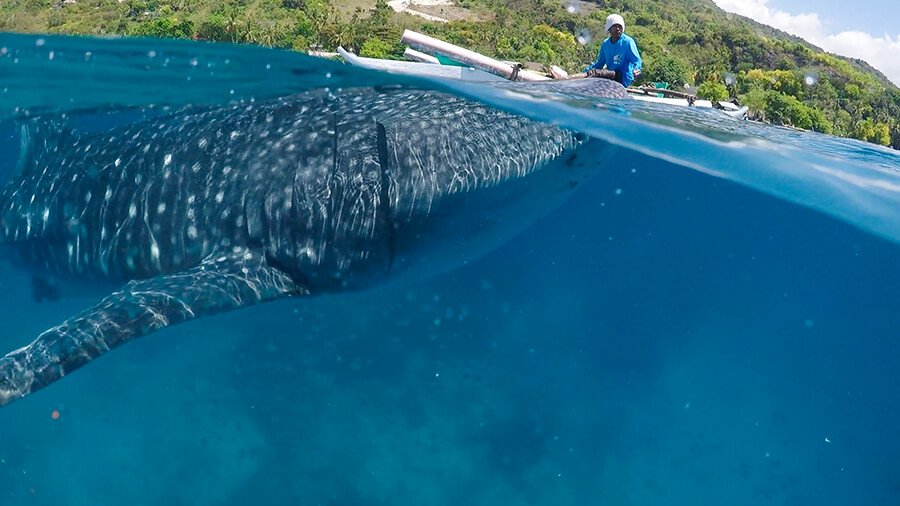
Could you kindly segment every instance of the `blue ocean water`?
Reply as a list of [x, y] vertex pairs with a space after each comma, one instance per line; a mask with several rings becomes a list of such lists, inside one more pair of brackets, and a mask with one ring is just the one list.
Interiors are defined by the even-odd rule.
[[[896, 152], [849, 140], [732, 120], [717, 113], [503, 88], [430, 82], [377, 74], [288, 52], [184, 42], [0, 35], [0, 174], [13, 172], [20, 144], [16, 123], [26, 117], [63, 114], [77, 128], [98, 131], [184, 106], [263, 100], [310, 89], [370, 86], [411, 87], [458, 94], [599, 137], [619, 148], [612, 159], [597, 159], [598, 172], [570, 201], [507, 244], [461, 269], [423, 282], [398, 284], [350, 295], [282, 301], [178, 325], [124, 346], [60, 382], [0, 410], [0, 505], [296, 505], [496, 505], [619, 505], [900, 504], [900, 310], [900, 157]], [[91, 295], [35, 304], [28, 276], [4, 264], [0, 278], [5, 296], [0, 308], [0, 349], [13, 350], [97, 300]]]

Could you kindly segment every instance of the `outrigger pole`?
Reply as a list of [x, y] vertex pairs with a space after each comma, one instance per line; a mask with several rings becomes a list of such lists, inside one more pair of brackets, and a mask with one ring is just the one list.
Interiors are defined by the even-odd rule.
[[497, 60], [426, 35], [409, 30], [405, 30], [401, 39], [402, 43], [406, 44], [414, 49], [434, 55], [440, 55], [513, 81], [545, 81], [551, 78], [522, 69], [520, 65], [515, 65]]

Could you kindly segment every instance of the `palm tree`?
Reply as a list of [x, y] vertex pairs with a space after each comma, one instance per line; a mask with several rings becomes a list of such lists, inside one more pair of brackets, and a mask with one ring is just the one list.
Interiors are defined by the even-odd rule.
[[241, 41], [249, 43], [254, 43], [258, 42], [257, 35], [258, 35], [253, 23], [252, 19], [248, 18], [243, 28], [241, 35]]
[[263, 45], [269, 47], [273, 47], [278, 39], [278, 31], [274, 21], [268, 20], [263, 23], [263, 26], [259, 33], [259, 37], [258, 42]]
[[236, 9], [229, 9], [225, 14], [225, 19], [226, 21], [225, 26], [226, 32], [230, 35], [232, 43], [236, 43], [238, 39], [239, 22], [240, 16]]

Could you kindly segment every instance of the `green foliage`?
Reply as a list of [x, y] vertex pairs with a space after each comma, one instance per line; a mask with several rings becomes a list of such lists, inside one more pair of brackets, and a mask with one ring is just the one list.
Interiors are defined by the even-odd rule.
[[174, 17], [161, 17], [132, 25], [128, 31], [128, 35], [151, 37], [174, 38], [192, 38], [194, 33], [193, 24], [191, 21]]
[[565, 33], [545, 24], [541, 24], [532, 27], [525, 37], [520, 40], [521, 44], [517, 52], [520, 60], [533, 61], [543, 63], [547, 65], [555, 63], [565, 64], [572, 64], [576, 58], [577, 43], [574, 36], [570, 33]]
[[712, 81], [704, 81], [698, 88], [696, 93], [698, 98], [714, 101], [723, 101], [729, 99], [729, 92], [725, 85], [721, 83]]
[[213, 15], [197, 24], [195, 37], [202, 40], [217, 41], [232, 41], [231, 36], [227, 28], [227, 21], [222, 15]]
[[377, 38], [370, 38], [364, 42], [359, 52], [360, 56], [375, 58], [387, 58], [391, 55], [392, 49], [392, 45]]
[[649, 55], [644, 57], [644, 76], [646, 80], [653, 82], [663, 82], [669, 84], [672, 88], [680, 87], [686, 82], [687, 74], [686, 65], [678, 59], [670, 55], [662, 54], [657, 57]]
[[803, 83], [800, 77], [791, 71], [783, 70], [771, 70], [753, 69], [746, 72], [739, 73], [737, 81], [738, 89], [744, 93], [752, 89], [774, 90], [799, 99], [802, 94], [803, 88]]
[[738, 98], [742, 103], [748, 106], [755, 117], [776, 124], [818, 131], [825, 133], [833, 133], [832, 124], [821, 111], [805, 104], [793, 96], [771, 89], [755, 88]]
[[858, 139], [883, 145], [889, 145], [891, 140], [891, 135], [888, 125], [881, 123], [877, 123], [871, 120], [867, 119], [859, 122], [855, 125], [853, 136]]

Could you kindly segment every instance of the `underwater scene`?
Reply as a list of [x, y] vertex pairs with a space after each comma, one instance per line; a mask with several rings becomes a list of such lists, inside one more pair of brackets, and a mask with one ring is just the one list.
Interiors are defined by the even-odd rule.
[[625, 100], [589, 83], [488, 84], [436, 81], [378, 73], [288, 51], [193, 42], [0, 34], [0, 355], [0, 443], [0, 505], [634, 505], [897, 505], [900, 496], [900, 153], [871, 144], [732, 118], [718, 112]]

